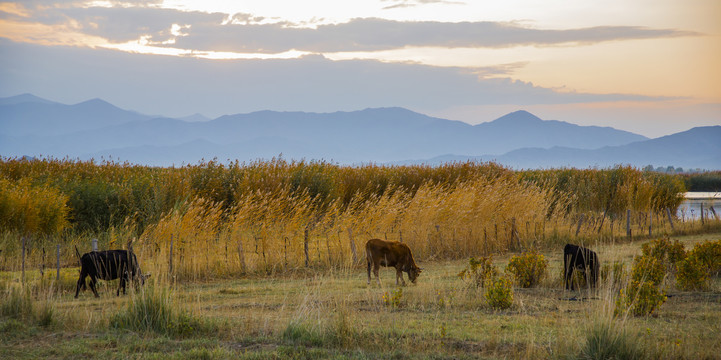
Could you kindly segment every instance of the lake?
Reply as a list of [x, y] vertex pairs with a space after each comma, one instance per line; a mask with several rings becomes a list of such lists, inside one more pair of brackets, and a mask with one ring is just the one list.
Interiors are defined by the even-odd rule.
[[683, 220], [688, 220], [692, 219], [696, 220], [700, 219], [701, 211], [701, 207], [703, 204], [704, 214], [704, 218], [712, 218], [714, 215], [710, 208], [713, 208], [717, 215], [721, 216], [721, 192], [687, 192], [685, 195], [685, 199], [677, 210], [677, 217]]

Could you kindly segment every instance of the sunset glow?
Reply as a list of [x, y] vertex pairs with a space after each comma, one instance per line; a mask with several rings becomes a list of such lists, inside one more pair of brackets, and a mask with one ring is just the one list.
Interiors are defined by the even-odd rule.
[[[0, 2], [0, 37], [17, 44], [113, 50], [136, 55], [192, 58], [208, 60], [291, 60], [315, 54], [331, 62], [361, 61], [433, 68], [447, 68], [474, 76], [481, 82], [490, 79], [505, 79], [564, 94], [628, 95], [632, 98], [647, 97], [659, 108], [678, 105], [677, 100], [683, 99], [684, 104], [715, 104], [721, 102], [721, 25], [716, 16], [721, 12], [721, 3], [713, 0], [607, 1], [544, 1], [514, 0], [503, 2], [462, 2], [402, 0], [293, 2], [256, 0], [239, 2], [174, 0], [143, 2], [125, 1], [90, 1], [82, 3], [58, 3], [49, 0], [30, 3], [18, 2]], [[462, 104], [451, 101], [442, 109], [418, 109], [433, 114], [469, 113], [459, 110], [494, 104]], [[706, 112], [704, 122], [718, 122], [718, 116]], [[470, 122], [486, 121], [469, 115], [459, 119]], [[505, 106], [518, 105], [511, 96]], [[609, 103], [601, 98], [584, 102]], [[11, 94], [14, 90], [6, 86], [0, 90]], [[562, 100], [555, 106], [568, 108]], [[523, 104], [531, 105], [533, 100], [524, 100]], [[623, 108], [622, 100], [614, 107]]]

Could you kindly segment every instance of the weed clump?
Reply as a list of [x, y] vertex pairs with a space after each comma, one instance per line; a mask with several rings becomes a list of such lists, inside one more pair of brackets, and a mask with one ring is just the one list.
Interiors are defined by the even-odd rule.
[[176, 309], [170, 294], [167, 289], [160, 289], [151, 287], [146, 290], [137, 293], [131, 297], [126, 309], [112, 316], [110, 323], [111, 327], [118, 329], [124, 329], [142, 332], [153, 332], [168, 335], [186, 336], [198, 332], [202, 332], [211, 328], [208, 324], [192, 316], [186, 311]]
[[519, 285], [524, 288], [529, 288], [538, 285], [545, 275], [548, 264], [548, 260], [545, 259], [544, 256], [534, 251], [530, 252], [527, 252], [520, 255], [511, 257], [510, 261], [505, 270], [515, 278]]
[[34, 318], [35, 312], [35, 305], [30, 292], [29, 289], [22, 289], [18, 287], [12, 287], [3, 294], [2, 301], [0, 307], [0, 314], [5, 317], [8, 317], [20, 320], [28, 320]]
[[577, 357], [579, 359], [640, 359], [646, 358], [642, 348], [638, 345], [639, 343], [637, 336], [630, 334], [624, 329], [616, 329], [609, 322], [595, 322], [587, 332], [585, 341]]
[[0, 297], [0, 316], [20, 321], [28, 324], [33, 323], [43, 327], [47, 327], [55, 324], [56, 320], [55, 308], [50, 300], [43, 301], [39, 305], [33, 297], [31, 287], [11, 287], [4, 292]]
[[402, 297], [403, 299], [403, 293], [402, 288], [398, 288], [391, 293], [387, 292], [383, 293], [383, 301], [384, 305], [394, 308], [398, 308], [402, 306], [403, 302]]
[[627, 276], [625, 267], [623, 263], [619, 261], [615, 261], [611, 264], [605, 264], [601, 267], [600, 276], [606, 282], [615, 289], [619, 289], [623, 286], [626, 276]]

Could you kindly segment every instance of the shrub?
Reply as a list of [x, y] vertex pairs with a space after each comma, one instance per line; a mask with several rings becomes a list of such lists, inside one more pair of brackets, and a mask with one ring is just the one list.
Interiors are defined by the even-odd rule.
[[492, 281], [486, 290], [485, 295], [486, 300], [489, 306], [494, 309], [501, 310], [506, 309], [511, 307], [513, 303], [513, 292], [512, 283], [507, 277], [499, 277]]
[[623, 312], [628, 311], [635, 316], [643, 316], [651, 314], [666, 301], [666, 297], [665, 292], [660, 289], [657, 285], [650, 281], [639, 282], [633, 279], [625, 288], [621, 289], [616, 302], [615, 314], [618, 315]]
[[666, 301], [665, 292], [659, 288], [665, 276], [665, 268], [662, 261], [650, 255], [642, 255], [634, 258], [634, 264], [631, 273], [631, 280], [627, 286], [621, 290], [616, 302], [615, 314], [618, 314], [626, 310], [630, 311], [633, 315], [638, 316], [650, 315], [656, 309]]
[[631, 278], [634, 282], [641, 283], [649, 281], [656, 286], [660, 285], [665, 276], [665, 269], [662, 261], [654, 257], [646, 255], [634, 257], [634, 264], [632, 269]]
[[713, 242], [709, 241], [701, 243], [695, 245], [692, 251], [693, 255], [697, 257], [704, 268], [708, 270], [710, 274], [718, 276], [721, 271], [721, 239]]
[[520, 286], [524, 288], [527, 288], [535, 286], [540, 282], [545, 275], [548, 262], [544, 257], [544, 256], [535, 252], [527, 252], [517, 256], [512, 256], [506, 269], [505, 269], [507, 273], [512, 274]]
[[676, 278], [677, 286], [683, 290], [707, 290], [710, 286], [710, 277], [718, 274], [721, 270], [721, 240], [713, 242], [707, 242], [696, 244], [692, 250], [687, 254], [686, 258], [677, 263], [677, 271]]
[[484, 287], [487, 280], [490, 281], [498, 275], [498, 268], [492, 264], [492, 256], [485, 257], [484, 256], [477, 259], [473, 257], [470, 258], [468, 267], [460, 272], [457, 276], [465, 281], [469, 281], [471, 285], [478, 287]]
[[660, 260], [666, 267], [668, 271], [675, 271], [676, 262], [683, 260], [686, 256], [686, 252], [682, 243], [677, 240], [672, 241], [667, 237], [665, 237], [642, 244], [642, 255], [652, 257]]
[[709, 286], [709, 278], [707, 269], [703, 265], [700, 259], [694, 254], [690, 254], [687, 258], [677, 263], [676, 285], [679, 289], [691, 291], [692, 290], [707, 290]]

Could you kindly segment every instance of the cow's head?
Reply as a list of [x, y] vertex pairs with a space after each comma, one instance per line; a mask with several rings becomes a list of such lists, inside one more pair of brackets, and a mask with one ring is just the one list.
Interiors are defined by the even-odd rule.
[[416, 280], [422, 271], [422, 269], [418, 267], [414, 266], [412, 266], [408, 273], [410, 281], [414, 284]]
[[144, 285], [146, 279], [149, 278], [150, 278], [151, 274], [143, 274], [141, 273], [139, 277], [141, 286], [142, 285]]
[[145, 284], [145, 280], [151, 276], [150, 274], [145, 274], [141, 272], [140, 272], [133, 278], [136, 289], [138, 285], [142, 286]]

